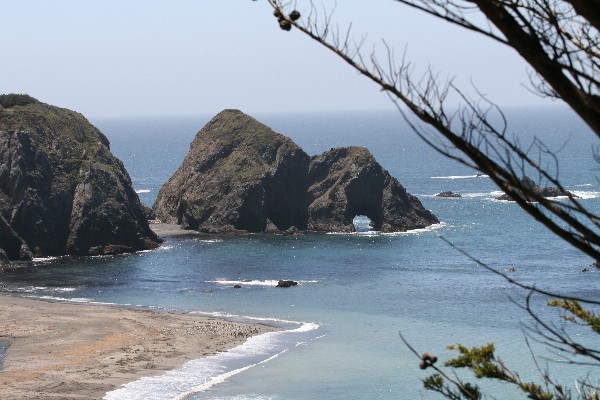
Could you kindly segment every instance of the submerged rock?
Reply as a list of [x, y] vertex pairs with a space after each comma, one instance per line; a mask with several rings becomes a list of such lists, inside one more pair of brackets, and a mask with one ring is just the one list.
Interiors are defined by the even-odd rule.
[[107, 138], [78, 113], [42, 103], [26, 95], [2, 95], [0, 101], [3, 109], [0, 113], [0, 239], [0, 246], [10, 259], [23, 259], [32, 254], [36, 256], [110, 254], [158, 247], [160, 240], [149, 228], [137, 195], [131, 185], [130, 179], [121, 162], [111, 154]]
[[436, 197], [451, 198], [462, 198], [462, 195], [451, 191], [443, 191], [445, 192], [441, 192], [435, 195]]
[[[529, 177], [525, 176], [520, 180], [522, 184], [525, 188], [533, 193], [543, 197], [552, 197], [567, 196], [578, 197], [567, 191], [563, 191], [557, 188], [547, 186], [543, 188], [538, 185]], [[511, 201], [515, 201], [509, 194], [504, 194], [496, 198], [496, 200]]]
[[277, 286], [275, 287], [279, 287], [286, 288], [298, 285], [298, 282], [293, 281], [289, 280], [279, 280]]
[[160, 190], [153, 208], [158, 218], [167, 223], [179, 224], [188, 229], [214, 233], [242, 231], [275, 233], [280, 232], [293, 233], [303, 230], [328, 231], [354, 231], [353, 218], [357, 215], [366, 215], [372, 220], [375, 229], [387, 232], [423, 228], [438, 221], [432, 213], [424, 209], [417, 198], [406, 193], [405, 189], [378, 164], [366, 148], [354, 147], [334, 149], [311, 158], [292, 141], [238, 110], [225, 110], [212, 119], [196, 136], [182, 165]]

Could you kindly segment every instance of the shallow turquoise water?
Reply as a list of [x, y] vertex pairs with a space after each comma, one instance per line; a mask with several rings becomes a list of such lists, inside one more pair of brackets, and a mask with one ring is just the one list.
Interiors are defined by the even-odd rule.
[[[449, 357], [446, 345], [459, 342], [475, 346], [495, 341], [504, 360], [527, 376], [538, 376], [524, 341], [524, 325], [531, 320], [520, 307], [526, 294], [480, 268], [437, 238], [431, 230], [386, 236], [377, 233], [285, 236], [255, 235], [236, 237], [171, 238], [157, 251], [108, 258], [56, 260], [1, 274], [0, 290], [14, 294], [192, 310], [236, 317], [270, 318], [270, 322], [289, 330], [308, 327], [304, 330], [257, 343], [240, 350], [241, 358], [212, 360], [207, 364], [191, 366], [194, 384], [156, 382], [157, 387], [176, 389], [194, 399], [397, 399], [438, 398], [432, 393], [422, 393], [420, 379], [426, 375], [418, 369], [418, 360], [400, 341], [399, 331], [419, 350]], [[258, 116], [262, 121], [292, 138], [311, 155], [339, 145], [366, 145], [389, 171], [444, 222], [434, 230], [498, 269], [516, 268], [510, 277], [562, 293], [598, 297], [599, 271], [581, 272], [591, 261], [546, 231], [513, 204], [495, 201], [496, 189], [488, 179], [438, 155], [420, 143], [394, 114], [354, 114], [272, 115]], [[161, 184], [178, 168], [194, 135], [209, 117], [93, 121], [111, 139], [113, 152], [124, 161], [142, 200], [151, 205]], [[590, 145], [596, 143], [588, 130], [568, 113], [539, 110], [514, 111], [515, 130], [527, 135], [539, 135], [559, 150], [560, 174], [567, 189], [581, 193], [585, 206], [599, 210], [598, 167], [591, 158]], [[539, 297], [535, 304], [541, 316], [557, 321], [556, 316]], [[548, 364], [569, 384], [577, 376], [558, 364]], [[274, 281], [291, 278], [302, 284], [290, 289], [274, 288]], [[435, 198], [434, 194], [448, 189], [463, 194], [463, 199]], [[242, 369], [239, 373], [206, 385], [203, 379]], [[509, 388], [494, 388], [497, 398], [516, 398]], [[542, 345], [534, 344], [535, 349], [556, 360]], [[284, 321], [296, 321], [319, 325], [302, 325]], [[137, 398], [129, 392], [122, 397]]]

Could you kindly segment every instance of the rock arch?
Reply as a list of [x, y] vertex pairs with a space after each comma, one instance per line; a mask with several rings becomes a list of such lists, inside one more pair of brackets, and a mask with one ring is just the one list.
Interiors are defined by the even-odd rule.
[[273, 131], [253, 118], [237, 110], [225, 110], [212, 119], [197, 135], [181, 167], [160, 190], [154, 207], [157, 217], [166, 222], [181, 224], [184, 228], [216, 233], [242, 230], [251, 232], [297, 230], [354, 232], [353, 218], [357, 215], [365, 215], [371, 219], [375, 229], [387, 232], [426, 227], [439, 221], [432, 213], [425, 209], [417, 198], [408, 194], [395, 178], [382, 168], [367, 149], [362, 147], [336, 148], [311, 158], [288, 138]]

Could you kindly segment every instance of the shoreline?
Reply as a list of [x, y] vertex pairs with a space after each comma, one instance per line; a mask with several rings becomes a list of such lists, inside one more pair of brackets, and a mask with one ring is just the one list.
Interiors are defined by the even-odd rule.
[[203, 234], [197, 231], [193, 230], [188, 230], [184, 229], [179, 225], [175, 224], [171, 224], [159, 222], [150, 222], [149, 225], [150, 229], [157, 235], [163, 239], [171, 237], [197, 236], [202, 236]]
[[0, 399], [70, 399], [96, 399], [104, 397], [106, 393], [143, 377], [155, 376], [180, 367], [189, 361], [225, 352], [245, 342], [250, 337], [278, 330], [267, 325], [232, 322], [220, 318], [200, 316], [191, 314], [132, 309], [119, 306], [51, 301], [0, 295], [0, 319], [3, 323], [0, 329], [0, 340], [8, 342], [0, 377]]

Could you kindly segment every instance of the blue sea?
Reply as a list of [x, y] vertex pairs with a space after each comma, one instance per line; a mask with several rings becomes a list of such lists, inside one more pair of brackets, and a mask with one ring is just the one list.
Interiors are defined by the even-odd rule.
[[[38, 260], [28, 267], [5, 271], [0, 276], [0, 292], [14, 295], [187, 311], [279, 326], [279, 332], [256, 337], [228, 353], [191, 362], [183, 368], [158, 377], [140, 380], [107, 394], [107, 399], [439, 399], [440, 395], [423, 390], [421, 380], [429, 373], [418, 368], [419, 360], [401, 340], [400, 332], [419, 353], [427, 351], [444, 360], [455, 354], [446, 347], [457, 342], [476, 347], [494, 341], [499, 356], [526, 379], [540, 380], [540, 373], [524, 339], [535, 326], [523, 307], [526, 293], [477, 265], [440, 239], [439, 234], [477, 258], [502, 271], [518, 281], [563, 294], [599, 298], [600, 269], [582, 272], [593, 261], [550, 233], [512, 203], [494, 200], [501, 194], [490, 179], [435, 152], [416, 137], [398, 113], [392, 111], [253, 115], [259, 120], [292, 139], [312, 156], [336, 146], [365, 145], [383, 166], [442, 221], [429, 229], [397, 234], [370, 233], [366, 217], [357, 217], [358, 234], [311, 234], [291, 236], [254, 235], [169, 238], [158, 250], [105, 258]], [[197, 131], [213, 116], [98, 119], [91, 121], [109, 137], [113, 153], [124, 162], [142, 202], [151, 206], [162, 184], [173, 174], [183, 160]], [[600, 165], [593, 160], [592, 149], [599, 141], [572, 112], [556, 107], [506, 110], [510, 133], [518, 134], [523, 146], [537, 136], [557, 155], [559, 176], [564, 186], [581, 197], [583, 205], [600, 213]], [[565, 365], [565, 356], [549, 350], [534, 338], [529, 342], [541, 368], [548, 368], [560, 382], [574, 388], [576, 378], [589, 372], [588, 368]], [[533, 307], [541, 317], [561, 327], [559, 314], [545, 305], [546, 298], [533, 296]], [[480, 383], [498, 399], [524, 398], [507, 385]], [[597, 344], [597, 338], [582, 327], [571, 332], [580, 340]], [[274, 287], [279, 279], [298, 280], [299, 286], [284, 289]], [[461, 194], [463, 198], [437, 198], [434, 194], [450, 190]], [[598, 380], [597, 369], [590, 376]]]

